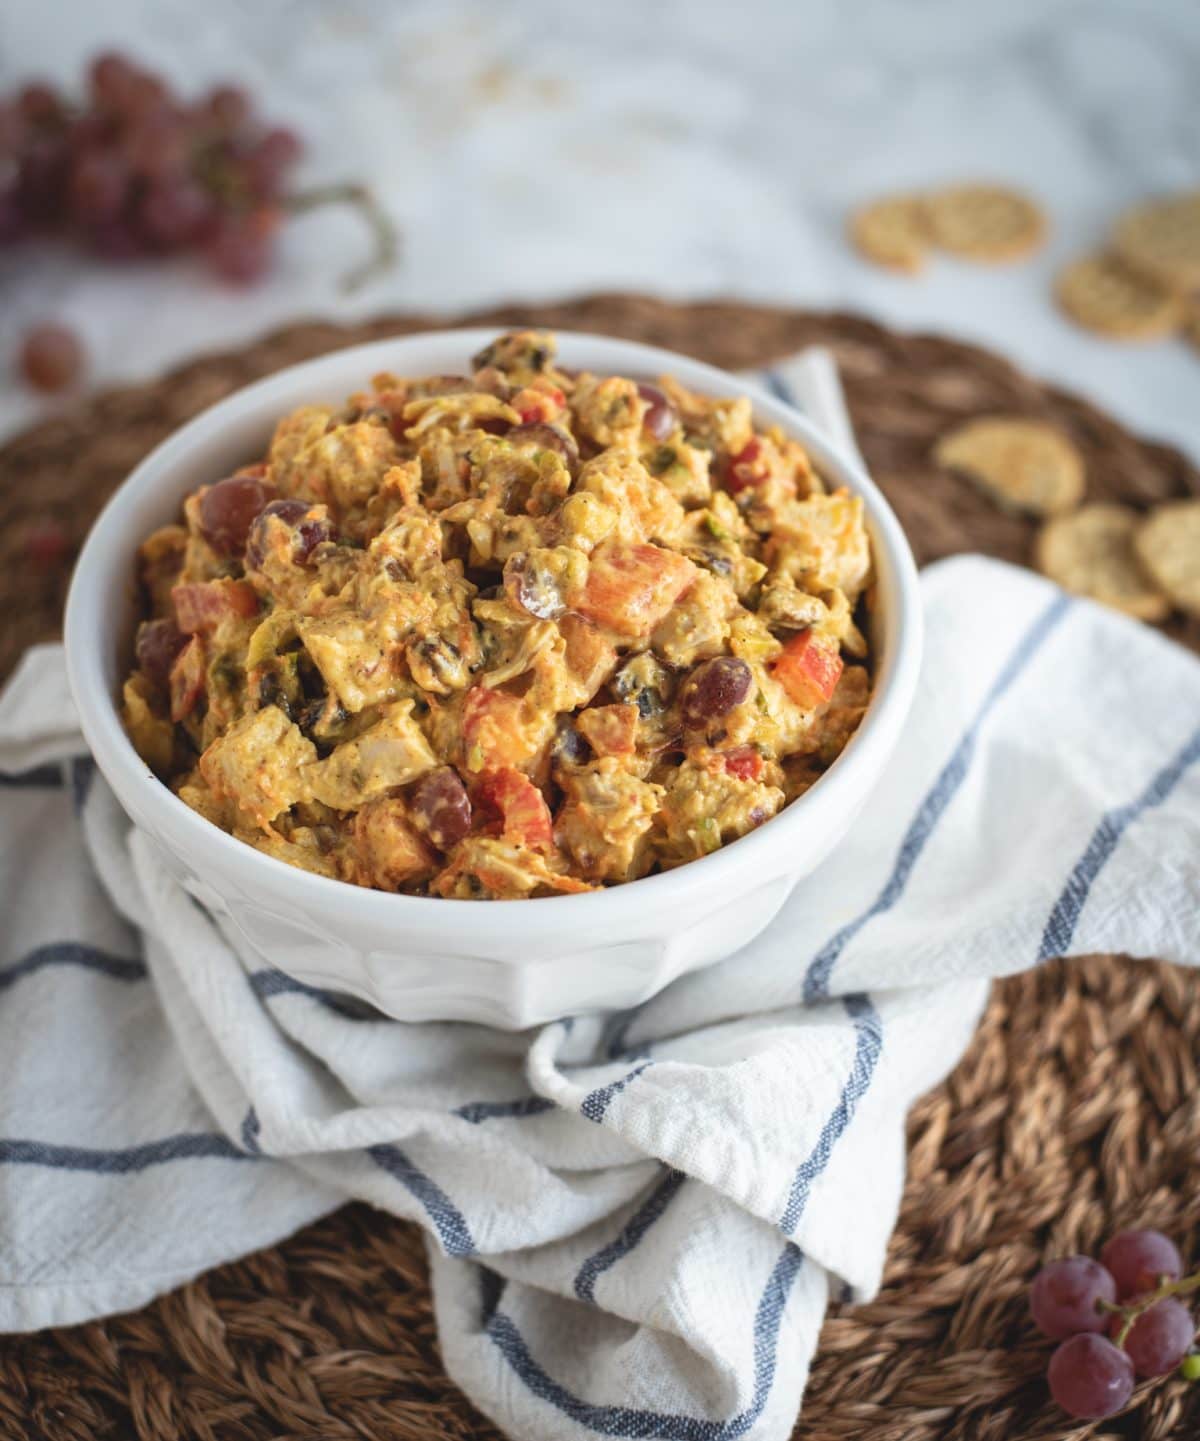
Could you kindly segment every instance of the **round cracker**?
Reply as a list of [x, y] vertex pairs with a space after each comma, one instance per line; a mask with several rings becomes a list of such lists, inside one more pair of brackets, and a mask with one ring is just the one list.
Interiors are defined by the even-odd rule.
[[1156, 507], [1135, 534], [1134, 544], [1138, 557], [1150, 576], [1178, 607], [1193, 615], [1200, 616], [1200, 498], [1165, 503]]
[[1091, 598], [1144, 621], [1162, 621], [1170, 612], [1170, 601], [1155, 585], [1140, 562], [1132, 541], [1144, 517], [1126, 506], [1102, 503], [1085, 506], [1076, 512], [1049, 521], [1041, 530], [1036, 543], [1037, 568], [1069, 592]]
[[1200, 287], [1200, 190], [1160, 199], [1130, 210], [1117, 220], [1113, 233], [1113, 250], [1130, 266], [1175, 291], [1184, 292]]
[[925, 222], [931, 239], [940, 247], [965, 259], [983, 262], [1002, 262], [1016, 259], [1033, 251], [1043, 240], [1047, 226], [1045, 215], [1035, 202], [1020, 192], [1005, 187], [975, 184], [949, 187], [926, 197], [923, 208]]
[[1056, 285], [1057, 298], [1061, 308], [1082, 327], [1110, 338], [1125, 340], [1147, 340], [1160, 338], [1174, 331], [1181, 321], [1181, 309], [1177, 296], [1153, 278], [1131, 269], [1118, 259], [1107, 255], [1095, 255], [1078, 260], [1061, 272]]
[[857, 210], [851, 217], [849, 229], [853, 244], [865, 258], [881, 266], [910, 273], [918, 272], [924, 264], [928, 240], [923, 224], [921, 200], [913, 195], [898, 194], [875, 201]]
[[1042, 516], [1059, 514], [1073, 509], [1084, 495], [1085, 479], [1082, 457], [1067, 437], [1050, 424], [1016, 417], [983, 417], [969, 421], [940, 438], [933, 455], [940, 465], [965, 474], [1004, 507]]

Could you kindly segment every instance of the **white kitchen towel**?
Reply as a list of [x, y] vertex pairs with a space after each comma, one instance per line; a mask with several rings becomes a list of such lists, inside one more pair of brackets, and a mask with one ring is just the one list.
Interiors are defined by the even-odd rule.
[[790, 1432], [829, 1294], [868, 1297], [877, 1286], [903, 1180], [905, 1110], [960, 1058], [985, 998], [987, 980], [1062, 954], [1114, 950], [1195, 964], [1200, 945], [1200, 663], [1156, 633], [995, 561], [961, 557], [924, 572], [927, 651], [914, 710], [887, 774], [852, 833], [750, 947], [620, 1017], [580, 1017], [517, 1036], [461, 1024], [406, 1025], [298, 983], [246, 953], [179, 888], [80, 753], [56, 647], [31, 651], [0, 701], [0, 1029], [0, 1331], [64, 1324], [136, 1306], [208, 1267], [273, 1242], [353, 1196], [415, 1221], [427, 1231], [443, 1357], [450, 1373], [483, 1412], [520, 1441], [597, 1436], [776, 1441]]

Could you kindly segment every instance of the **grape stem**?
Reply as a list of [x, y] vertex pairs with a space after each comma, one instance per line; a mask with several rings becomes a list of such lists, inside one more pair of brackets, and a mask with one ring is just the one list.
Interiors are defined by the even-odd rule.
[[348, 293], [355, 291], [392, 266], [398, 257], [400, 247], [399, 234], [394, 224], [368, 187], [358, 182], [343, 182], [316, 187], [289, 195], [283, 203], [283, 208], [292, 213], [301, 213], [328, 205], [343, 204], [357, 210], [370, 229], [373, 239], [373, 251], [366, 261], [347, 272], [342, 280], [342, 289]]
[[1170, 1297], [1187, 1295], [1200, 1289], [1200, 1270], [1191, 1275], [1175, 1280], [1162, 1279], [1157, 1289], [1141, 1297], [1132, 1305], [1124, 1305], [1100, 1299], [1097, 1303], [1098, 1309], [1123, 1317], [1122, 1324], [1114, 1343], [1122, 1349], [1133, 1326], [1141, 1316], [1159, 1302]]

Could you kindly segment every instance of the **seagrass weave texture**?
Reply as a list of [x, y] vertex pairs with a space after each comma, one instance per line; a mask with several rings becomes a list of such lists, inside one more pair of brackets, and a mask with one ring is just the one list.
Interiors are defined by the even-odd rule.
[[[1165, 965], [1099, 957], [998, 983], [978, 1036], [953, 1076], [915, 1108], [909, 1123], [909, 1177], [883, 1289], [874, 1304], [830, 1313], [794, 1441], [1065, 1441], [1069, 1438], [1200, 1438], [1200, 1391], [1172, 1382], [1141, 1387], [1125, 1417], [1072, 1427], [1045, 1400], [1047, 1350], [1026, 1320], [1028, 1282], [1044, 1257], [1097, 1248], [1110, 1231], [1134, 1222], [1161, 1226], [1200, 1261], [1200, 979]], [[272, 1249], [218, 1270], [134, 1314], [67, 1330], [0, 1340], [0, 1439], [219, 1441], [426, 1441], [497, 1437], [447, 1381], [438, 1361], [420, 1234], [415, 1228], [355, 1204]], [[606, 296], [554, 306], [510, 307], [464, 318], [464, 324], [528, 323], [641, 338], [733, 368], [763, 364], [816, 341], [835, 348], [866, 460], [892, 500], [922, 561], [969, 548], [1027, 563], [1034, 529], [934, 467], [929, 450], [944, 428], [974, 414], [1022, 414], [1051, 420], [1067, 431], [1086, 457], [1089, 496], [1140, 505], [1200, 491], [1200, 473], [1177, 451], [1140, 441], [1086, 401], [1032, 381], [990, 353], [945, 339], [895, 334], [853, 316]], [[26, 644], [56, 635], [71, 554], [107, 494], [150, 447], [195, 412], [256, 377], [330, 348], [445, 323], [410, 314], [346, 328], [325, 323], [292, 327], [242, 351], [200, 360], [156, 383], [108, 393], [36, 426], [0, 449], [0, 673], [3, 677]], [[28, 530], [49, 514], [71, 543], [62, 563], [30, 561]], [[1200, 651], [1200, 621], [1174, 620], [1167, 631]]]

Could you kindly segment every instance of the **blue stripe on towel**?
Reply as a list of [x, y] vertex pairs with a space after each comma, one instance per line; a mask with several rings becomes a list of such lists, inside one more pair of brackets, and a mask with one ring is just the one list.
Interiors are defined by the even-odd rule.
[[1060, 594], [1053, 599], [1019, 640], [981, 704], [978, 711], [920, 805], [902, 841], [891, 873], [874, 904], [836, 932], [811, 962], [804, 978], [804, 1000], [809, 1004], [828, 997], [831, 972], [847, 945], [871, 919], [889, 910], [900, 899], [920, 855], [971, 767], [981, 726], [991, 710], [1023, 672], [1070, 607], [1070, 597]]
[[859, 1102], [869, 1086], [882, 1050], [882, 1019], [866, 995], [851, 995], [844, 998], [843, 1004], [855, 1027], [855, 1051], [849, 1075], [843, 1087], [837, 1104], [824, 1125], [810, 1154], [796, 1171], [787, 1203], [779, 1224], [785, 1234], [791, 1234], [800, 1220], [814, 1183], [824, 1171], [836, 1144], [852, 1120]]
[[0, 1164], [30, 1165], [62, 1170], [103, 1174], [129, 1174], [139, 1172], [152, 1166], [176, 1160], [214, 1158], [245, 1161], [258, 1159], [235, 1146], [223, 1135], [208, 1133], [181, 1133], [161, 1140], [118, 1149], [96, 1149], [29, 1140], [0, 1140]]
[[455, 1109], [452, 1114], [474, 1125], [489, 1119], [502, 1118], [520, 1118], [538, 1115], [556, 1109], [554, 1102], [541, 1096], [528, 1096], [517, 1100], [498, 1102], [478, 1101], [465, 1104]]
[[750, 1404], [743, 1412], [723, 1421], [628, 1407], [589, 1404], [553, 1380], [538, 1364], [512, 1319], [497, 1309], [486, 1325], [487, 1334], [519, 1379], [535, 1397], [551, 1405], [578, 1424], [599, 1435], [657, 1441], [734, 1441], [750, 1432], [766, 1406], [775, 1377], [782, 1320], [794, 1282], [803, 1262], [802, 1251], [789, 1241], [776, 1262], [757, 1307], [752, 1336], [755, 1373], [754, 1390]]
[[1068, 953], [1076, 927], [1095, 880], [1111, 856], [1128, 827], [1146, 811], [1163, 803], [1191, 765], [1200, 759], [1200, 728], [1183, 747], [1154, 777], [1139, 797], [1124, 806], [1110, 810], [1103, 815], [1048, 918], [1037, 956], [1038, 962]]
[[244, 1117], [240, 1132], [243, 1149], [247, 1152], [256, 1155], [261, 1154], [261, 1147], [259, 1139], [261, 1131], [261, 1123], [254, 1106], [252, 1104]]
[[394, 1145], [378, 1144], [367, 1148], [367, 1154], [378, 1166], [405, 1186], [426, 1210], [448, 1255], [467, 1256], [474, 1254], [475, 1247], [466, 1219], [436, 1182], [413, 1163], [404, 1152]]
[[581, 1301], [594, 1302], [594, 1288], [599, 1277], [638, 1246], [645, 1235], [664, 1213], [685, 1180], [684, 1174], [671, 1170], [655, 1188], [644, 1204], [639, 1208], [613, 1240], [584, 1261], [575, 1278], [574, 1291]]
[[114, 956], [97, 948], [75, 942], [53, 942], [38, 947], [19, 961], [0, 969], [0, 992], [22, 978], [49, 967], [69, 966], [97, 972], [115, 980], [133, 982], [144, 979], [148, 973], [142, 960]]
[[38, 767], [24, 772], [13, 774], [0, 773], [0, 789], [36, 789], [61, 790], [66, 785], [62, 766], [50, 764]]
[[281, 995], [302, 995], [314, 1000], [327, 1009], [346, 1019], [354, 1021], [375, 1021], [385, 1019], [367, 1003], [350, 996], [340, 994], [304, 983], [275, 968], [267, 967], [249, 974], [248, 981], [256, 996], [264, 1000]]
[[588, 1119], [597, 1123], [601, 1122], [611, 1101], [654, 1062], [646, 1060], [618, 1080], [590, 1092], [581, 1103], [581, 1113]]
[[70, 774], [73, 807], [76, 815], [81, 815], [90, 793], [96, 770], [95, 762], [91, 756], [73, 758], [71, 763]]

